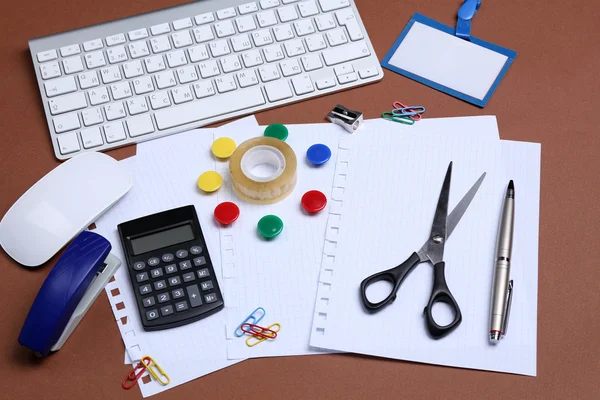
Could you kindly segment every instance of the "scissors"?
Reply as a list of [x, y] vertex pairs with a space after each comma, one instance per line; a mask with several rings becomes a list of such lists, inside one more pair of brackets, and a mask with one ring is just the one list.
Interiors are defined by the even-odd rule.
[[[452, 332], [462, 322], [462, 316], [458, 304], [448, 288], [445, 277], [445, 263], [443, 259], [444, 247], [447, 239], [451, 234], [474, 198], [486, 175], [483, 173], [448, 216], [448, 205], [452, 168], [452, 163], [450, 161], [442, 187], [434, 217], [429, 237], [419, 251], [413, 252], [411, 256], [401, 264], [393, 268], [375, 274], [368, 277], [361, 282], [360, 289], [363, 304], [369, 312], [377, 312], [395, 300], [397, 291], [405, 278], [418, 264], [429, 261], [434, 265], [434, 279], [432, 292], [428, 303], [424, 310], [427, 329], [432, 338], [437, 339], [441, 338]], [[386, 298], [377, 303], [373, 303], [368, 300], [366, 293], [368, 286], [379, 281], [389, 281], [393, 286], [392, 290]], [[439, 302], [445, 303], [450, 306], [454, 313], [454, 320], [447, 325], [443, 326], [438, 325], [433, 318], [432, 313], [433, 305]]]

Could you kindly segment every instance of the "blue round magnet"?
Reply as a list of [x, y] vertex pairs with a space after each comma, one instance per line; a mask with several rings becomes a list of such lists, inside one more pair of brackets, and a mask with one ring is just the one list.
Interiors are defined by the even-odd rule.
[[321, 165], [327, 162], [330, 158], [332, 154], [330, 149], [326, 145], [322, 144], [314, 144], [308, 148], [306, 155], [308, 160], [315, 165]]

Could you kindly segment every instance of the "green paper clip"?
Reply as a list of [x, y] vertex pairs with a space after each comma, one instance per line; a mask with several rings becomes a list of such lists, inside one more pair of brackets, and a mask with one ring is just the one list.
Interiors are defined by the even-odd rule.
[[389, 112], [383, 112], [381, 116], [384, 119], [392, 121], [409, 125], [412, 125], [416, 122], [412, 119], [407, 117], [394, 116], [391, 112], [387, 111]]

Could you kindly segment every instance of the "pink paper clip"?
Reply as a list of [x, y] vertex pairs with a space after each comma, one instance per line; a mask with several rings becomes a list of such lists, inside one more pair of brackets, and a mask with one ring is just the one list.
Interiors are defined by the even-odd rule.
[[[408, 107], [407, 106], [397, 101], [396, 100], [393, 104], [393, 108], [396, 109], [405, 109]], [[414, 121], [418, 121], [421, 120], [422, 117], [420, 113], [418, 114], [407, 116], [410, 118], [414, 120]], [[408, 108], [408, 109], [407, 111], [413, 111], [411, 112], [418, 111]]]

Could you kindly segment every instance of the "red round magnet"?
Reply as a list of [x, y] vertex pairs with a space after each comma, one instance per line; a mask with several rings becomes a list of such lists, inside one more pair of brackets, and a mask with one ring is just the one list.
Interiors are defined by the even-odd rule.
[[312, 190], [307, 192], [302, 196], [301, 203], [303, 207], [307, 212], [311, 213], [315, 213], [324, 209], [327, 203], [327, 199], [325, 195], [321, 192], [316, 190]]
[[214, 216], [217, 221], [224, 225], [228, 225], [233, 223], [239, 217], [240, 211], [237, 205], [231, 202], [225, 202], [218, 204], [214, 211]]

